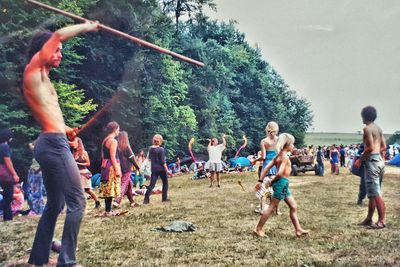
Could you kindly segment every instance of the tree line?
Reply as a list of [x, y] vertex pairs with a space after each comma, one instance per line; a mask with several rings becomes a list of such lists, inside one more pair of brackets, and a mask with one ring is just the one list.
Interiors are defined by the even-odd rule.
[[[305, 131], [312, 123], [313, 117], [309, 102], [292, 91], [284, 80], [261, 55], [261, 51], [247, 42], [244, 34], [236, 30], [234, 21], [227, 23], [212, 20], [204, 14], [204, 7], [217, 8], [212, 0], [74, 0], [68, 1], [48, 0], [43, 2], [104, 24], [205, 63], [205, 67], [201, 68], [176, 60], [105, 32], [91, 33], [70, 40], [63, 45], [63, 59], [60, 67], [51, 73], [67, 125], [77, 127], [85, 123], [93, 114], [107, 103], [117, 91], [124, 90], [127, 94], [115, 102], [107, 112], [92, 124], [81, 136], [91, 157], [94, 169], [98, 168], [103, 127], [111, 120], [117, 121], [130, 136], [130, 141], [135, 152], [150, 145], [151, 138], [156, 132], [164, 136], [168, 159], [188, 154], [187, 144], [191, 138], [204, 139], [224, 133], [229, 134], [227, 156], [233, 156], [236, 150], [242, 143], [242, 136], [247, 135], [248, 145], [242, 154], [255, 153], [258, 149], [260, 140], [264, 137], [267, 122], [273, 120], [279, 123], [281, 132], [290, 132], [295, 136], [298, 146], [303, 143]], [[54, 30], [74, 22], [66, 17], [35, 7], [23, 1], [3, 0], [0, 5], [0, 128], [10, 127], [15, 130], [15, 140], [12, 144], [14, 161], [18, 170], [25, 172], [30, 165], [31, 155], [26, 144], [34, 140], [40, 131], [25, 104], [21, 90], [21, 80], [26, 60], [26, 51], [33, 33], [41, 29]], [[193, 147], [194, 153], [205, 153], [206, 142], [196, 142]]]

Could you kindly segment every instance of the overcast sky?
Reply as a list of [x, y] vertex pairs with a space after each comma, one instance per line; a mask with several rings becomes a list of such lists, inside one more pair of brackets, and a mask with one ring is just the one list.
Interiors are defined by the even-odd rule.
[[237, 28], [246, 35], [246, 40], [252, 45], [257, 43], [264, 57], [285, 80], [287, 84], [301, 96], [308, 100], [314, 113], [314, 124], [310, 131], [321, 132], [354, 132], [363, 128], [360, 113], [363, 106], [372, 105], [378, 109], [378, 123], [385, 133], [392, 133], [400, 128], [400, 1], [396, 0], [375, 1], [359, 0], [215, 0], [218, 12], [208, 12], [210, 17], [225, 21], [232, 19], [238, 21]]

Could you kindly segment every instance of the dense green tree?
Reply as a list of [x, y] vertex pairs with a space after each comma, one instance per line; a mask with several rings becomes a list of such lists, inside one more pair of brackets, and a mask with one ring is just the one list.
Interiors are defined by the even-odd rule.
[[213, 10], [216, 10], [216, 5], [213, 0], [159, 0], [162, 4], [163, 11], [167, 13], [173, 13], [175, 20], [176, 30], [178, 33], [179, 27], [179, 19], [183, 16], [187, 16], [190, 22], [195, 15], [202, 14], [205, 6], [209, 7]]
[[[33, 6], [22, 1], [5, 0], [0, 2], [0, 87], [2, 87], [0, 109], [0, 127], [9, 127], [15, 129], [15, 137], [12, 143], [14, 164], [21, 177], [25, 179], [25, 174], [31, 160], [31, 155], [26, 145], [36, 138], [40, 130], [31, 116], [23, 98], [22, 89], [22, 76], [24, 68], [27, 62], [26, 53], [32, 35], [39, 29], [46, 29], [53, 30], [67, 23], [66, 18], [55, 20], [55, 16], [48, 16], [49, 13], [41, 9], [32, 8]], [[56, 81], [55, 88], [61, 95], [61, 106], [66, 115], [65, 120], [74, 126], [78, 125], [88, 112], [94, 108], [91, 100], [84, 100], [83, 91], [74, 89], [73, 83], [77, 76], [77, 72], [73, 67], [82, 63], [83, 57], [76, 54], [74, 49], [79, 46], [81, 39], [75, 39], [65, 44], [63, 51], [66, 56], [61, 67], [51, 73], [52, 80]], [[78, 14], [82, 14], [83, 10], [96, 2], [91, 0], [82, 1], [48, 1], [52, 5], [72, 11]]]
[[[212, 0], [173, 1], [161, 0], [118, 0], [114, 1], [98, 0], [62, 1], [50, 0], [46, 3], [101, 22], [119, 30], [206, 63], [204, 68], [199, 68], [146, 48], [106, 32], [91, 33], [74, 38], [64, 44], [62, 66], [51, 74], [67, 124], [74, 126], [81, 125], [94, 114], [96, 104], [100, 110], [120, 90], [126, 91], [122, 97], [117, 98], [108, 111], [100, 117], [83, 133], [82, 137], [91, 157], [93, 171], [98, 169], [103, 128], [111, 120], [116, 120], [129, 134], [131, 143], [135, 152], [150, 145], [152, 135], [159, 133], [163, 135], [169, 159], [187, 154], [187, 143], [193, 136], [198, 140], [193, 147], [196, 154], [206, 154], [204, 139], [224, 133], [229, 134], [226, 155], [230, 158], [243, 142], [242, 137], [245, 133], [250, 143], [243, 154], [256, 152], [261, 138], [265, 137], [265, 124], [272, 119], [278, 122], [282, 131], [293, 133], [298, 145], [303, 142], [305, 132], [312, 122], [312, 115], [309, 104], [305, 99], [300, 98], [287, 85], [284, 80], [262, 57], [259, 49], [248, 44], [243, 33], [237, 30], [234, 22], [222, 23], [210, 19], [203, 14], [203, 7], [216, 8]], [[16, 157], [24, 158], [25, 144], [35, 138], [39, 130], [29, 114], [20, 91], [23, 68], [26, 63], [24, 52], [33, 33], [42, 27], [53, 30], [73, 22], [66, 18], [19, 1], [4, 0], [0, 4], [0, 81], [2, 101], [0, 105], [0, 126], [15, 127], [17, 134]], [[25, 168], [30, 158], [25, 157], [18, 165]], [[183, 20], [184, 15], [190, 19]]]

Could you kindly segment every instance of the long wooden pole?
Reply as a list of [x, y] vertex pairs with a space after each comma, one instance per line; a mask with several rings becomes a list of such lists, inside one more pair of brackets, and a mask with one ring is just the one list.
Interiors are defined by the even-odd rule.
[[[117, 30], [108, 26], [99, 23], [99, 28], [105, 31], [121, 37], [125, 38], [141, 45], [165, 54], [170, 55], [186, 62], [202, 67], [205, 65], [201, 62], [182, 55], [156, 45], [138, 38]], [[71, 18], [80, 21], [85, 22], [88, 20], [82, 17], [60, 9], [42, 3], [34, 0], [26, 0], [28, 2], [41, 7], [61, 14]]]
[[79, 128], [78, 129], [75, 134], [77, 136], [79, 135], [92, 125], [96, 120], [109, 110], [112, 105], [114, 105], [115, 102], [125, 96], [126, 97], [127, 96], [127, 92], [124, 90], [118, 90], [109, 101], [99, 110], [83, 125]]

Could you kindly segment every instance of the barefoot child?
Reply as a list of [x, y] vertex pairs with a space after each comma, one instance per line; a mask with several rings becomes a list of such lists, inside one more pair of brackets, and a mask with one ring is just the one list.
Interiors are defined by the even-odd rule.
[[[275, 176], [271, 179], [270, 184], [273, 188], [274, 193], [270, 204], [267, 210], [262, 215], [253, 233], [261, 237], [265, 235], [262, 229], [264, 225], [274, 210], [278, 207], [281, 200], [284, 200], [290, 209], [290, 217], [295, 229], [295, 233], [297, 237], [308, 234], [309, 230], [304, 230], [300, 225], [297, 215], [297, 205], [291, 194], [289, 187], [289, 182], [287, 178], [291, 172], [291, 164], [287, 153], [292, 151], [294, 148], [294, 136], [284, 133], [279, 136], [277, 145], [279, 151], [278, 155], [265, 167], [260, 176], [263, 178], [274, 165], [279, 169]], [[260, 180], [256, 186], [257, 191], [261, 186], [262, 182]]]
[[[257, 191], [256, 195], [260, 201], [260, 207], [256, 209], [256, 212], [262, 213], [267, 208], [266, 199], [267, 198], [264, 193], [268, 192], [267, 180], [277, 173], [277, 170], [275, 166], [271, 167], [268, 172], [261, 176], [261, 173], [265, 168], [273, 159], [277, 154], [276, 148], [277, 140], [277, 136], [279, 129], [279, 127], [277, 123], [273, 121], [269, 121], [266, 127], [266, 131], [267, 135], [266, 138], [262, 139], [260, 145], [261, 151], [261, 155], [250, 162], [254, 165], [258, 161], [262, 161], [262, 166], [260, 174], [259, 172], [259, 177], [260, 181], [264, 180], [263, 186]], [[277, 215], [279, 213], [277, 209], [276, 211]]]

